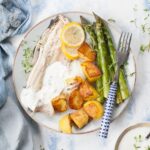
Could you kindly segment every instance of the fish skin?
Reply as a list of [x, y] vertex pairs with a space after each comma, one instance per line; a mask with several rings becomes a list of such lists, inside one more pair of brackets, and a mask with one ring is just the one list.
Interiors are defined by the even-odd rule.
[[[34, 66], [36, 63], [39, 55], [40, 49], [42, 45], [43, 43], [43, 46], [46, 41], [47, 41], [48, 37], [48, 35], [51, 33], [49, 33], [51, 28], [56, 25], [59, 20], [59, 19], [63, 17], [64, 18], [63, 16], [57, 16], [56, 18], [52, 19], [48, 27], [43, 33], [40, 38], [35, 47], [33, 53], [32, 65]], [[67, 19], [66, 22], [68, 22]]]

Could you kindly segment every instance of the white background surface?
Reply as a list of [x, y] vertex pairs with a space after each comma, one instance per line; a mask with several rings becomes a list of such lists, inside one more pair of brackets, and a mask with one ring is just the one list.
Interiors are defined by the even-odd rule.
[[[41, 129], [43, 136], [43, 140], [45, 144], [45, 149], [56, 150], [113, 150], [116, 141], [118, 137], [125, 128], [138, 122], [150, 121], [150, 53], [146, 52], [143, 54], [140, 53], [139, 48], [141, 44], [150, 41], [150, 37], [143, 34], [140, 30], [130, 23], [130, 20], [137, 18], [139, 27], [142, 22], [143, 17], [145, 16], [145, 12], [143, 11], [144, 7], [144, 0], [81, 0], [73, 0], [75, 1], [67, 0], [32, 0], [33, 12], [33, 17], [32, 26], [34, 25], [43, 19], [49, 16], [60, 12], [73, 11], [80, 11], [87, 12], [91, 13], [93, 11], [97, 13], [102, 17], [107, 20], [108, 18], [112, 18], [116, 20], [117, 25], [121, 27], [123, 30], [128, 31], [133, 33], [132, 47], [133, 53], [135, 57], [137, 73], [137, 78], [134, 92], [133, 93], [131, 101], [128, 107], [120, 117], [111, 124], [111, 126], [108, 139], [105, 143], [105, 145], [101, 143], [99, 138], [97, 132], [92, 133], [84, 135], [65, 135], [57, 133], [52, 132], [42, 128]], [[24, 35], [15, 37], [12, 41], [13, 45], [17, 48]], [[133, 11], [133, 6], [134, 8], [137, 4], [138, 12]]]

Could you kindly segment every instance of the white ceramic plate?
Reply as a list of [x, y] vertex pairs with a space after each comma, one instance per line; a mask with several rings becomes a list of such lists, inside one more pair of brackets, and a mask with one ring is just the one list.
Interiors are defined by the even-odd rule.
[[136, 150], [136, 148], [134, 147], [140, 147], [137, 150], [148, 150], [148, 145], [150, 148], [150, 138], [146, 138], [147, 136], [148, 134], [149, 136], [150, 130], [150, 123], [140, 123], [138, 124], [137, 124], [133, 126], [131, 126], [124, 130], [119, 137], [116, 143], [115, 150]]
[[[33, 48], [36, 44], [36, 42], [40, 37], [42, 33], [48, 26], [51, 20], [51, 19], [55, 18], [58, 14], [57, 14], [42, 21], [31, 29], [26, 35], [20, 45], [17, 52], [14, 64], [13, 74], [13, 78], [16, 92], [18, 97], [18, 99], [20, 99], [20, 95], [22, 88], [26, 85], [27, 75], [25, 74], [21, 63], [23, 58], [23, 48], [24, 50], [23, 44], [26, 40], [28, 47]], [[48, 128], [52, 129], [56, 131], [59, 131], [58, 124], [59, 118], [65, 114], [66, 113], [63, 113], [57, 114], [52, 117], [46, 115], [42, 113], [32, 113], [28, 110], [26, 109], [22, 106], [30, 117], [36, 121], [38, 123]], [[64, 13], [62, 14], [70, 19], [70, 20], [80, 22], [80, 15], [81, 15], [87, 18], [91, 21], [95, 20], [91, 14], [89, 14], [81, 12], [67, 12], [69, 13]], [[85, 133], [89, 132], [94, 131], [100, 128], [100, 121], [92, 121], [82, 129], [79, 130], [75, 128], [73, 129], [73, 133]], [[126, 71], [128, 75], [134, 72], [135, 72], [135, 64], [134, 59], [132, 54], [131, 52], [128, 60], [128, 64], [126, 67]], [[114, 26], [116, 25], [111, 25], [109, 24], [115, 43], [117, 43], [120, 36], [120, 35], [121, 30]], [[114, 119], [121, 114], [127, 105], [129, 101], [130, 100], [126, 100], [125, 102], [115, 109], [114, 113], [113, 118]], [[135, 74], [131, 75], [133, 76], [128, 76], [127, 79], [129, 88], [132, 94], [135, 82]]]

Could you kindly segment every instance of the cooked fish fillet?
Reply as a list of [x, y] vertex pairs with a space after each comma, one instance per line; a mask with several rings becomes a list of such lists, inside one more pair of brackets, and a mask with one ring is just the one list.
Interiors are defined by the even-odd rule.
[[48, 64], [49, 64], [57, 60], [60, 56], [60, 48], [61, 44], [60, 39], [59, 40], [61, 30], [65, 24], [69, 22], [69, 20], [63, 16], [59, 15], [55, 20], [53, 20], [48, 28], [43, 34], [40, 41], [38, 42], [36, 50], [37, 49], [39, 49], [39, 55], [37, 60], [29, 76], [27, 83], [27, 88], [30, 87], [34, 89], [35, 90], [39, 90], [41, 87], [43, 76], [46, 68]]
[[[60, 38], [60, 34], [61, 30], [65, 24], [69, 22], [69, 20], [63, 16], [60, 15], [53, 20], [52, 20], [49, 26], [42, 35], [35, 48], [35, 53], [33, 61], [34, 66], [28, 78], [27, 83], [26, 89], [32, 88], [31, 89], [34, 91], [40, 91], [42, 87], [43, 78], [45, 73], [45, 71], [48, 65], [56, 61], [61, 60], [61, 62], [67, 63], [69, 62], [65, 57], [60, 51], [61, 43]], [[54, 113], [54, 109], [50, 101], [50, 99], [48, 104], [45, 104], [41, 103], [42, 101], [41, 99], [39, 104], [38, 100], [36, 103], [37, 106], [32, 109], [32, 111], [38, 111], [45, 112], [50, 115], [51, 115]]]
[[32, 62], [33, 67], [37, 61], [39, 54], [41, 46], [47, 41], [49, 34], [50, 29], [48, 28], [47, 28], [42, 35], [40, 39], [37, 43], [34, 49], [34, 55], [32, 61]]

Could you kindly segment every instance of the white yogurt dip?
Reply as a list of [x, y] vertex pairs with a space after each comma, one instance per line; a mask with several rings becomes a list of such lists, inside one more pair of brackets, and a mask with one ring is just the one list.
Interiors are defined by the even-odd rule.
[[79, 76], [83, 78], [85, 78], [80, 65], [80, 61], [78, 60], [74, 60], [76, 61], [72, 61], [68, 66], [68, 64], [66, 65], [58, 61], [51, 64], [46, 68], [45, 74], [43, 78], [42, 88], [38, 91], [36, 91], [30, 87], [28, 88], [24, 88], [21, 93], [21, 102], [25, 107], [31, 109], [29, 110], [35, 111], [35, 110], [37, 106], [46, 105], [50, 105], [50, 108], [53, 110], [50, 110], [51, 114], [55, 113], [51, 103], [51, 101], [52, 99], [61, 94], [62, 91], [65, 90], [68, 85], [66, 84], [66, 80], [74, 77]]

